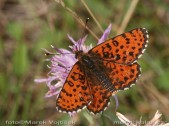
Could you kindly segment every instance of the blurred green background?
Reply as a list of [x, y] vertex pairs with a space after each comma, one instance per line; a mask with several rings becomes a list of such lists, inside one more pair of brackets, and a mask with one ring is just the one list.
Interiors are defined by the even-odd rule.
[[[82, 126], [110, 126], [115, 125], [113, 122], [118, 120], [115, 114], [115, 102], [114, 98], [111, 99], [111, 103], [107, 110], [100, 116], [93, 116], [84, 110], [73, 117], [69, 117], [68, 114], [58, 113], [55, 108], [55, 97], [44, 99], [45, 93], [49, 90], [45, 84], [35, 84], [34, 79], [47, 77], [49, 70], [46, 65], [50, 65], [50, 62], [46, 62], [45, 52], [40, 48], [45, 48], [50, 51], [53, 51], [50, 46], [51, 44], [59, 48], [67, 48], [71, 43], [67, 37], [67, 32], [76, 40], [82, 37], [84, 28], [68, 10], [55, 0], [0, 0], [0, 125], [5, 125], [5, 121], [20, 120], [43, 120], [47, 121], [51, 120], [56, 121], [55, 123], [45, 125], [57, 125], [57, 120], [58, 121], [74, 121], [76, 122], [69, 125]], [[163, 114], [162, 119], [169, 122], [169, 0], [163, 0], [104, 0], [106, 1], [99, 0], [95, 1], [85, 0], [86, 4], [102, 27], [104, 30], [112, 22], [112, 31], [110, 37], [112, 37], [124, 31], [130, 30], [137, 27], [144, 27], [148, 29], [150, 38], [147, 50], [139, 62], [142, 68], [142, 75], [136, 85], [126, 91], [121, 91], [117, 94], [119, 101], [119, 107], [117, 111], [123, 114], [131, 120], [140, 120], [141, 115], [143, 120], [150, 120], [158, 109]], [[87, 17], [91, 17], [88, 26], [99, 38], [102, 34], [102, 31], [95, 22], [85, 7], [82, 0], [63, 0], [64, 3], [71, 11], [76, 12], [84, 22]], [[87, 40], [87, 44], [91, 43], [96, 44], [97, 40], [89, 33]]]

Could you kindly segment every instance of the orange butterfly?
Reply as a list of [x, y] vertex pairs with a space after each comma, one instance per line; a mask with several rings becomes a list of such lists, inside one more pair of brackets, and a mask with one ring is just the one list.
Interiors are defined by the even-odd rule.
[[100, 44], [86, 52], [82, 50], [75, 50], [75, 57], [78, 61], [74, 65], [69, 73], [63, 86], [57, 99], [56, 104], [58, 110], [64, 112], [72, 113], [77, 111], [85, 107], [91, 112], [95, 114], [102, 112], [108, 105], [111, 95], [115, 93], [119, 90], [123, 90], [129, 87], [134, 83], [135, 83], [140, 74], [140, 67], [137, 61], [138, 59], [144, 51], [147, 46], [148, 40], [148, 31], [144, 28], [136, 28], [136, 29], [129, 31], [108, 40]]

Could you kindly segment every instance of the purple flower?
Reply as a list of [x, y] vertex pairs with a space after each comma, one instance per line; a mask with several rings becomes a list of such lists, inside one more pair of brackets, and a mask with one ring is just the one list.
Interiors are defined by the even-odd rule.
[[[50, 69], [50, 71], [48, 75], [48, 78], [39, 79], [35, 79], [35, 82], [38, 83], [46, 83], [49, 89], [50, 90], [46, 93], [45, 97], [50, 97], [54, 95], [58, 96], [62, 87], [63, 87], [65, 81], [70, 71], [73, 66], [77, 61], [77, 60], [74, 53], [76, 51], [82, 50], [82, 51], [87, 53], [92, 47], [92, 45], [88, 46], [84, 45], [85, 39], [86, 41], [87, 36], [84, 37], [79, 39], [78, 41], [75, 41], [72, 37], [68, 35], [69, 40], [73, 43], [73, 45], [68, 47], [72, 50], [72, 52], [65, 49], [57, 49], [55, 48], [57, 52], [53, 56], [51, 59], [47, 59], [51, 62], [51, 65], [47, 67], [51, 68]], [[110, 24], [103, 34], [101, 38], [99, 40], [97, 44], [99, 44], [105, 41], [107, 38], [110, 32], [111, 28], [111, 24]], [[48, 54], [54, 54], [50, 52], [44, 49]], [[52, 48], [54, 48], [53, 45]]]

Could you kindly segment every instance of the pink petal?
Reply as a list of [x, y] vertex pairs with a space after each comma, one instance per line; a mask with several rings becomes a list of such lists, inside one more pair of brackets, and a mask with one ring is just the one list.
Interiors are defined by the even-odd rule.
[[112, 27], [111, 23], [106, 30], [104, 32], [102, 36], [99, 40], [97, 44], [97, 45], [102, 43], [103, 42], [107, 40], [108, 36], [109, 35], [112, 28]]

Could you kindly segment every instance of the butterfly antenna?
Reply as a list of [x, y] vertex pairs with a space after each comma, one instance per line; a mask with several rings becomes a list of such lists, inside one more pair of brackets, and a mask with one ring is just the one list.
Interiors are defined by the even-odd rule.
[[84, 29], [82, 36], [82, 38], [86, 35], [88, 30], [87, 29], [87, 24], [90, 19], [89, 17], [87, 18], [86, 19]]
[[[86, 19], [83, 32], [81, 39], [81, 42], [83, 37], [84, 39], [84, 37], [87, 33], [88, 32], [87, 28], [87, 24], [90, 19], [89, 17], [87, 18]], [[80, 48], [80, 47], [79, 46], [79, 48]]]

